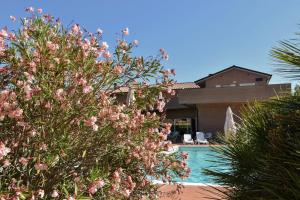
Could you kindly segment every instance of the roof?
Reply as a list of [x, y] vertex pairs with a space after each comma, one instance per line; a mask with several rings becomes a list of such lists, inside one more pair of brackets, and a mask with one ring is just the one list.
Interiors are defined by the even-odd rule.
[[[175, 90], [184, 89], [199, 88], [199, 86], [194, 82], [185, 82], [183, 83], [174, 83], [172, 87], [171, 88]], [[119, 93], [123, 93], [124, 91], [124, 93], [128, 92], [129, 88], [124, 86], [125, 87], [122, 87], [118, 88], [116, 92]]]
[[172, 89], [186, 89], [195, 88], [199, 88], [199, 86], [194, 82], [185, 82], [183, 83], [175, 83], [172, 87]]
[[209, 75], [198, 80], [194, 81], [194, 83], [198, 85], [199, 84], [204, 81], [215, 76], [230, 70], [233, 69], [237, 69], [249, 72], [258, 74], [268, 77], [268, 82], [271, 79], [272, 75], [267, 73], [261, 72], [246, 68], [237, 66], [236, 65], [232, 65], [234, 66], [231, 66], [215, 73], [213, 74], [209, 74]]

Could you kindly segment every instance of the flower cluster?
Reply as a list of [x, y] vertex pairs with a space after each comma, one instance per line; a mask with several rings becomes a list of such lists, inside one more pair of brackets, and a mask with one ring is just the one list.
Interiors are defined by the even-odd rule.
[[[164, 50], [155, 58], [146, 59], [132, 56], [131, 51], [138, 45], [138, 41], [128, 42], [124, 40], [129, 34], [129, 28], [124, 28], [115, 48], [111, 50], [107, 42], [102, 41], [103, 32], [100, 28], [94, 33], [88, 32], [78, 24], [74, 24], [70, 29], [63, 27], [60, 21], [48, 14], [43, 14], [43, 10], [30, 7], [26, 9], [30, 16], [22, 19], [20, 29], [12, 33], [5, 28], [0, 29], [0, 66], [0, 110], [0, 170], [1, 176], [0, 199], [48, 199], [52, 198], [73, 200], [86, 198], [95, 199], [156, 199], [158, 186], [151, 183], [149, 177], [155, 177], [168, 182], [172, 182], [171, 173], [185, 178], [189, 171], [185, 163], [186, 156], [174, 155], [166, 155], [162, 153], [170, 147], [170, 143], [164, 141], [170, 130], [170, 124], [164, 124], [161, 113], [167, 101], [175, 92], [171, 90], [172, 82], [171, 76], [175, 74], [175, 70], [164, 70], [160, 62], [162, 58], [167, 58], [167, 54]], [[135, 101], [128, 106], [122, 100], [124, 95], [119, 89], [126, 87], [134, 88]], [[11, 21], [16, 21], [15, 17], [11, 16]]]

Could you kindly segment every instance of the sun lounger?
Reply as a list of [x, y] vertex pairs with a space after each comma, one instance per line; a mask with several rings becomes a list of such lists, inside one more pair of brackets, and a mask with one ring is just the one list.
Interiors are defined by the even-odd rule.
[[191, 134], [184, 134], [183, 144], [194, 144], [194, 142], [192, 138], [191, 139]]
[[204, 133], [203, 132], [196, 132], [196, 141], [195, 142], [199, 144], [207, 144], [210, 142], [208, 142], [206, 138], [205, 140]]

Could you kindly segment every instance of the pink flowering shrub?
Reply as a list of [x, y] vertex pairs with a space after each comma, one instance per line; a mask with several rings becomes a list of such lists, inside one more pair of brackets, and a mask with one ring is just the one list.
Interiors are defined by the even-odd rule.
[[[102, 30], [98, 29], [96, 33], [89, 33], [76, 23], [69, 29], [61, 25], [60, 21], [47, 14], [43, 16], [41, 8], [35, 13], [33, 8], [29, 7], [30, 16], [21, 20], [21, 26], [19, 30], [11, 32], [4, 28], [0, 30], [0, 192], [0, 199], [130, 199], [156, 199], [158, 186], [151, 183], [149, 176], [168, 182], [172, 182], [172, 175], [187, 176], [189, 171], [185, 163], [186, 155], [166, 155], [161, 152], [168, 149], [170, 144], [164, 141], [170, 130], [170, 124], [163, 124], [160, 112], [164, 110], [165, 101], [174, 93], [170, 88], [172, 81], [169, 77], [175, 71], [163, 69], [159, 61], [168, 55], [162, 50], [162, 55], [152, 58], [135, 57], [130, 54], [138, 42], [127, 43], [124, 37], [129, 34], [128, 27], [121, 31], [122, 37], [118, 41], [115, 49], [110, 50], [108, 44], [102, 40]], [[119, 88], [135, 85], [135, 101], [129, 105], [123, 105], [117, 99]], [[158, 84], [154, 86], [149, 84], [154, 80]], [[11, 15], [12, 22], [17, 19]]]

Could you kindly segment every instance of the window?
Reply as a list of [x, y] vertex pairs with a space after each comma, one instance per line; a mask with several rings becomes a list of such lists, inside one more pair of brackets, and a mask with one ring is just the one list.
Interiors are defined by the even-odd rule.
[[257, 83], [259, 81], [263, 81], [263, 78], [256, 78]]
[[179, 133], [184, 134], [191, 133], [192, 129], [192, 125], [191, 120], [190, 118], [185, 118], [181, 119], [175, 119], [174, 122], [174, 131], [178, 131]]
[[190, 118], [180, 118], [176, 119], [165, 119], [164, 123], [171, 123], [172, 125], [171, 131], [174, 132], [178, 132], [183, 135], [184, 134], [191, 133], [192, 131], [192, 119]]

